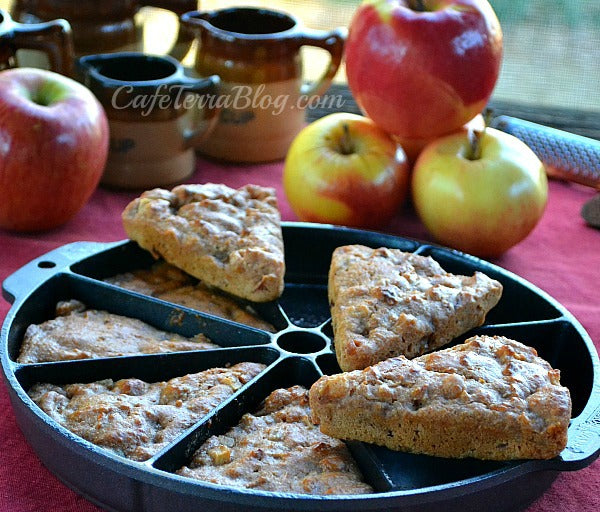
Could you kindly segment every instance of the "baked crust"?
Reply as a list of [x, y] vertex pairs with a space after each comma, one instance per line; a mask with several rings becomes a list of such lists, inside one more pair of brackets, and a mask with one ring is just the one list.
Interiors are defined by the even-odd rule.
[[121, 287], [210, 314], [259, 329], [271, 332], [277, 331], [274, 326], [260, 318], [246, 306], [217, 290], [208, 286], [168, 263], [163, 261], [155, 263], [150, 269], [141, 269], [109, 277], [105, 281]]
[[229, 368], [216, 368], [171, 379], [167, 382], [149, 383], [133, 378], [114, 381], [109, 379], [86, 384], [55, 385], [51, 384], [36, 384], [27, 392], [33, 401], [44, 411], [60, 424], [82, 438], [122, 456], [138, 461], [146, 460], [163, 448], [217, 406], [264, 369], [264, 365], [248, 362], [237, 364]]
[[285, 267], [280, 217], [274, 189], [248, 185], [235, 190], [221, 184], [205, 184], [201, 185], [179, 185], [171, 191], [156, 189], [145, 192], [127, 206], [122, 215], [124, 228], [130, 238], [157, 257], [161, 256], [168, 262], [210, 285], [242, 298], [257, 302], [275, 300], [283, 293]]
[[58, 302], [56, 309], [56, 317], [40, 324], [31, 324], [26, 330], [17, 361], [21, 363], [32, 363], [129, 355], [212, 349], [219, 348], [201, 333], [191, 338], [157, 329], [139, 320], [99, 310], [88, 309], [78, 300]]
[[333, 254], [330, 268], [328, 292], [331, 309], [335, 349], [339, 366], [345, 371], [364, 368], [391, 357], [401, 355], [412, 358], [442, 346], [454, 338], [483, 323], [487, 312], [499, 302], [503, 285], [480, 272], [470, 276], [455, 275], [447, 272], [432, 258], [387, 248], [373, 249], [358, 245], [337, 247]]
[[243, 416], [239, 424], [223, 435], [211, 437], [197, 450], [189, 464], [178, 471], [180, 475], [219, 484], [278, 492], [286, 492], [323, 495], [338, 494], [356, 494], [373, 492], [372, 488], [362, 481], [362, 476], [344, 443], [324, 434], [311, 422], [308, 404], [308, 390], [298, 386], [287, 389], [278, 389], [270, 394], [259, 411], [254, 414], [248, 413]]
[[409, 360], [402, 356], [384, 361], [366, 369], [321, 378], [310, 389], [310, 401], [313, 420], [319, 423], [322, 431], [335, 437], [375, 443], [393, 449], [445, 457], [473, 457], [482, 459], [505, 460], [525, 458], [546, 459], [557, 456], [566, 446], [571, 410], [571, 401], [568, 389], [560, 385], [560, 372], [538, 356], [535, 350], [516, 341], [503, 337], [476, 336], [457, 346]]

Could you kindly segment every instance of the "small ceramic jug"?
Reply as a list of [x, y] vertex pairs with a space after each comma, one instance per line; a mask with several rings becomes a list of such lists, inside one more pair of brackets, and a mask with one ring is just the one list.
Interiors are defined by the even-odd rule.
[[[72, 26], [76, 57], [84, 55], [123, 51], [143, 51], [143, 31], [136, 24], [134, 17], [141, 7], [147, 6], [167, 9], [178, 15], [197, 7], [198, 0], [15, 0], [11, 12], [14, 19], [25, 23], [46, 21], [57, 18], [65, 18]], [[180, 30], [175, 45], [169, 53], [177, 59], [183, 58], [191, 46], [193, 35]]]
[[80, 58], [77, 63], [83, 83], [93, 91], [105, 109], [109, 121], [110, 137], [109, 155], [101, 183], [115, 188], [140, 189], [169, 186], [181, 182], [190, 176], [195, 168], [194, 146], [210, 133], [218, 118], [218, 111], [210, 100], [218, 95], [219, 77], [197, 78], [187, 77], [181, 64], [174, 58], [167, 56], [155, 56], [133, 52], [92, 55]]
[[[343, 27], [330, 31], [321, 31], [305, 28], [297, 18], [282, 12], [257, 8], [236, 7], [212, 11], [184, 13], [180, 24], [195, 31], [198, 41], [195, 69], [199, 75], [218, 74], [222, 81], [221, 104], [222, 108], [219, 123], [210, 137], [197, 147], [200, 153], [223, 160], [243, 162], [262, 162], [284, 158], [293, 139], [305, 124], [305, 107], [312, 100], [325, 92], [329, 86], [342, 61], [346, 31]], [[331, 54], [329, 66], [317, 83], [303, 84], [303, 69], [300, 49], [305, 45], [323, 48]]]
[[47, 56], [51, 70], [67, 75], [72, 75], [73, 47], [71, 30], [69, 24], [64, 19], [59, 19], [37, 24], [23, 24], [15, 22], [6, 11], [0, 9], [0, 70], [20, 65], [16, 57], [17, 51], [23, 49], [30, 49], [44, 52]]

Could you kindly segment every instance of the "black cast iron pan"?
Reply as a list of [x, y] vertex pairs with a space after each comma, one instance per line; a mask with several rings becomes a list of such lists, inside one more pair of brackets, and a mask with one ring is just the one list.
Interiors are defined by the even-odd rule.
[[[1, 331], [2, 368], [19, 426], [43, 463], [67, 485], [95, 503], [109, 510], [170, 512], [191, 510], [218, 511], [410, 511], [513, 511], [528, 505], [547, 488], [560, 471], [580, 469], [590, 464], [600, 453], [600, 363], [591, 339], [578, 322], [559, 303], [534, 286], [502, 268], [464, 254], [396, 236], [321, 225], [286, 223], [283, 228], [286, 256], [286, 289], [279, 301], [258, 306], [262, 316], [280, 329], [274, 335], [102, 283], [104, 277], [150, 265], [153, 259], [131, 241], [103, 244], [83, 242], [67, 245], [36, 259], [7, 278], [3, 285], [4, 297], [13, 303]], [[401, 453], [362, 443], [350, 443], [350, 449], [375, 493], [362, 496], [312, 496], [258, 491], [219, 486], [180, 477], [173, 472], [185, 464], [198, 446], [210, 435], [223, 433], [236, 424], [243, 413], [254, 410], [273, 389], [299, 384], [309, 387], [320, 375], [339, 372], [333, 351], [326, 285], [331, 254], [336, 246], [355, 243], [376, 247], [387, 246], [432, 256], [448, 271], [466, 274], [479, 270], [500, 281], [504, 287], [504, 296], [483, 325], [456, 341], [477, 333], [506, 335], [535, 347], [540, 355], [561, 371], [561, 382], [569, 388], [573, 401], [573, 415], [567, 448], [557, 458], [547, 461], [488, 462], [471, 459], [453, 460]], [[28, 398], [27, 389], [35, 382], [69, 383], [135, 377], [152, 382], [243, 360], [266, 363], [267, 369], [154, 457], [143, 463], [126, 460], [77, 437], [50, 419]], [[26, 326], [52, 318], [57, 300], [79, 299], [87, 306], [141, 319], [157, 327], [189, 336], [202, 332], [223, 348], [217, 350], [23, 365], [15, 362]]]

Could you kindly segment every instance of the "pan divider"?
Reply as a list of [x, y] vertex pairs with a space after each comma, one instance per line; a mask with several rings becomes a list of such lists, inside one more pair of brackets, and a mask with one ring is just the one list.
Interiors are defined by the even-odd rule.
[[321, 375], [311, 361], [303, 357], [289, 356], [278, 360], [215, 409], [201, 421], [175, 442], [153, 458], [153, 467], [171, 473], [187, 464], [195, 452], [210, 436], [223, 434], [238, 424], [242, 416], [246, 413], [256, 411], [267, 396], [276, 389], [289, 388], [295, 385], [299, 385], [308, 389]]
[[177, 306], [161, 300], [124, 289], [85, 276], [71, 275], [73, 298], [80, 300], [88, 307], [105, 310], [113, 313], [141, 320], [159, 329], [179, 334], [190, 338], [201, 332], [219, 346], [234, 346], [266, 344], [270, 342], [270, 334], [247, 326], [181, 306]]
[[377, 492], [388, 492], [394, 489], [394, 483], [380, 459], [374, 453], [370, 445], [360, 442], [354, 441], [345, 442], [366, 481]]
[[107, 379], [118, 380], [128, 378], [136, 378], [150, 383], [166, 381], [171, 379], [217, 367], [222, 367], [243, 362], [255, 362], [270, 366], [281, 357], [278, 351], [270, 347], [244, 347], [242, 348], [222, 348], [206, 350], [179, 352], [87, 359], [16, 365], [14, 373], [21, 387], [26, 391], [35, 383], [47, 383], [59, 385], [77, 383], [88, 383]]

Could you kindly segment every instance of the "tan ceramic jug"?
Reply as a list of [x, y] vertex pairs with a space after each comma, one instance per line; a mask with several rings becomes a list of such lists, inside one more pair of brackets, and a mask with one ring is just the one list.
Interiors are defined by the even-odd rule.
[[[306, 27], [297, 18], [284, 12], [248, 7], [234, 7], [220, 10], [188, 12], [181, 17], [182, 25], [194, 31], [198, 39], [198, 50], [196, 54], [195, 69], [200, 76], [218, 74], [222, 81], [220, 102], [221, 110], [219, 123], [211, 135], [196, 147], [202, 154], [222, 160], [242, 162], [264, 162], [283, 158], [294, 138], [305, 125], [305, 106], [327, 90], [342, 61], [346, 30], [342, 27], [329, 31], [314, 30]], [[300, 51], [303, 46], [317, 46], [330, 53], [330, 63], [318, 81], [304, 84], [302, 59]]]
[[[64, 18], [71, 24], [76, 56], [121, 51], [143, 51], [143, 30], [136, 25], [135, 14], [144, 6], [155, 7], [170, 10], [179, 16], [184, 12], [197, 8], [198, 0], [15, 0], [11, 12], [14, 19], [22, 23], [43, 22], [58, 18]], [[179, 60], [184, 57], [191, 45], [193, 36], [184, 30], [180, 30], [175, 44], [169, 53]]]
[[15, 22], [7, 12], [0, 10], [0, 70], [18, 66], [16, 55], [17, 51], [25, 49], [40, 51], [46, 54], [50, 67], [54, 71], [67, 75], [72, 75], [73, 47], [70, 26], [65, 20], [59, 19], [37, 24], [22, 24]]
[[83, 83], [94, 92], [106, 111], [110, 130], [110, 150], [102, 180], [103, 184], [114, 188], [145, 189], [157, 187], [169, 187], [188, 178], [195, 169], [194, 146], [209, 134], [216, 124], [218, 110], [210, 107], [209, 100], [204, 107], [201, 102], [218, 93], [219, 77], [197, 78], [187, 77], [180, 62], [169, 56], [146, 55], [136, 51], [83, 56], [77, 63]]

